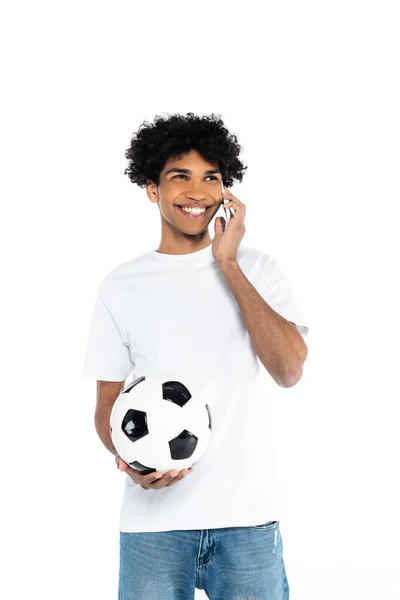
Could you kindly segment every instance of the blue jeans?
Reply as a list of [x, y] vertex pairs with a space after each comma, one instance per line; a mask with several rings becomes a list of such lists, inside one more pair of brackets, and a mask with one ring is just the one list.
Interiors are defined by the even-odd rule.
[[155, 532], [120, 532], [120, 559], [118, 600], [195, 600], [195, 588], [204, 590], [209, 600], [289, 600], [289, 587], [282, 554], [282, 542], [278, 521], [270, 521], [262, 525], [198, 530], [179, 530]]

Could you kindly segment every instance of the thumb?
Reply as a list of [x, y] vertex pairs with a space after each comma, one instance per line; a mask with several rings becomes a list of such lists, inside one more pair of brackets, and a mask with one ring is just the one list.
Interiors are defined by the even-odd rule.
[[128, 466], [127, 464], [121, 457], [117, 455], [115, 459], [117, 466], [118, 469], [123, 472], [124, 471], [126, 470]]
[[217, 217], [214, 224], [214, 228], [216, 236], [216, 237], [220, 236], [224, 232], [225, 226], [225, 219], [222, 217]]

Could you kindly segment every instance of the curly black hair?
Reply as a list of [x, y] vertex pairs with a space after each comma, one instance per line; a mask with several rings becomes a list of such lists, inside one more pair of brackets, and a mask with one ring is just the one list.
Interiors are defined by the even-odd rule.
[[153, 123], [144, 121], [131, 139], [130, 146], [125, 153], [129, 166], [125, 170], [131, 181], [143, 188], [149, 179], [158, 186], [160, 182], [160, 173], [170, 158], [179, 158], [191, 150], [196, 150], [206, 160], [220, 169], [225, 187], [231, 187], [234, 179], [242, 182], [244, 171], [248, 168], [237, 158], [242, 148], [238, 143], [237, 137], [226, 129], [220, 115], [195, 116], [192, 112], [185, 115], [175, 113], [166, 117], [157, 114]]

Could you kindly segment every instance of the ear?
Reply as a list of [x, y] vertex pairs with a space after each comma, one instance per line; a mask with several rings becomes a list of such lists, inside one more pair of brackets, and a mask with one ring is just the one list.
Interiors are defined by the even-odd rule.
[[146, 192], [148, 197], [150, 201], [154, 203], [158, 203], [159, 200], [158, 195], [158, 190], [157, 185], [150, 180], [149, 179], [146, 183]]

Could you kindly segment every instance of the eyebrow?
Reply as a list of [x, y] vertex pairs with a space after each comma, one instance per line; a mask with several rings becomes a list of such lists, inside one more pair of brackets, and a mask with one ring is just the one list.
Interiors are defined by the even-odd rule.
[[[175, 172], [187, 174], [192, 174], [192, 171], [188, 169], [180, 168], [175, 167], [168, 170], [165, 174], [166, 175], [167, 175], [172, 172]], [[215, 169], [217, 170], [205, 170], [204, 173], [206, 175], [214, 174], [216, 173], [220, 173], [221, 175], [221, 170]]]

